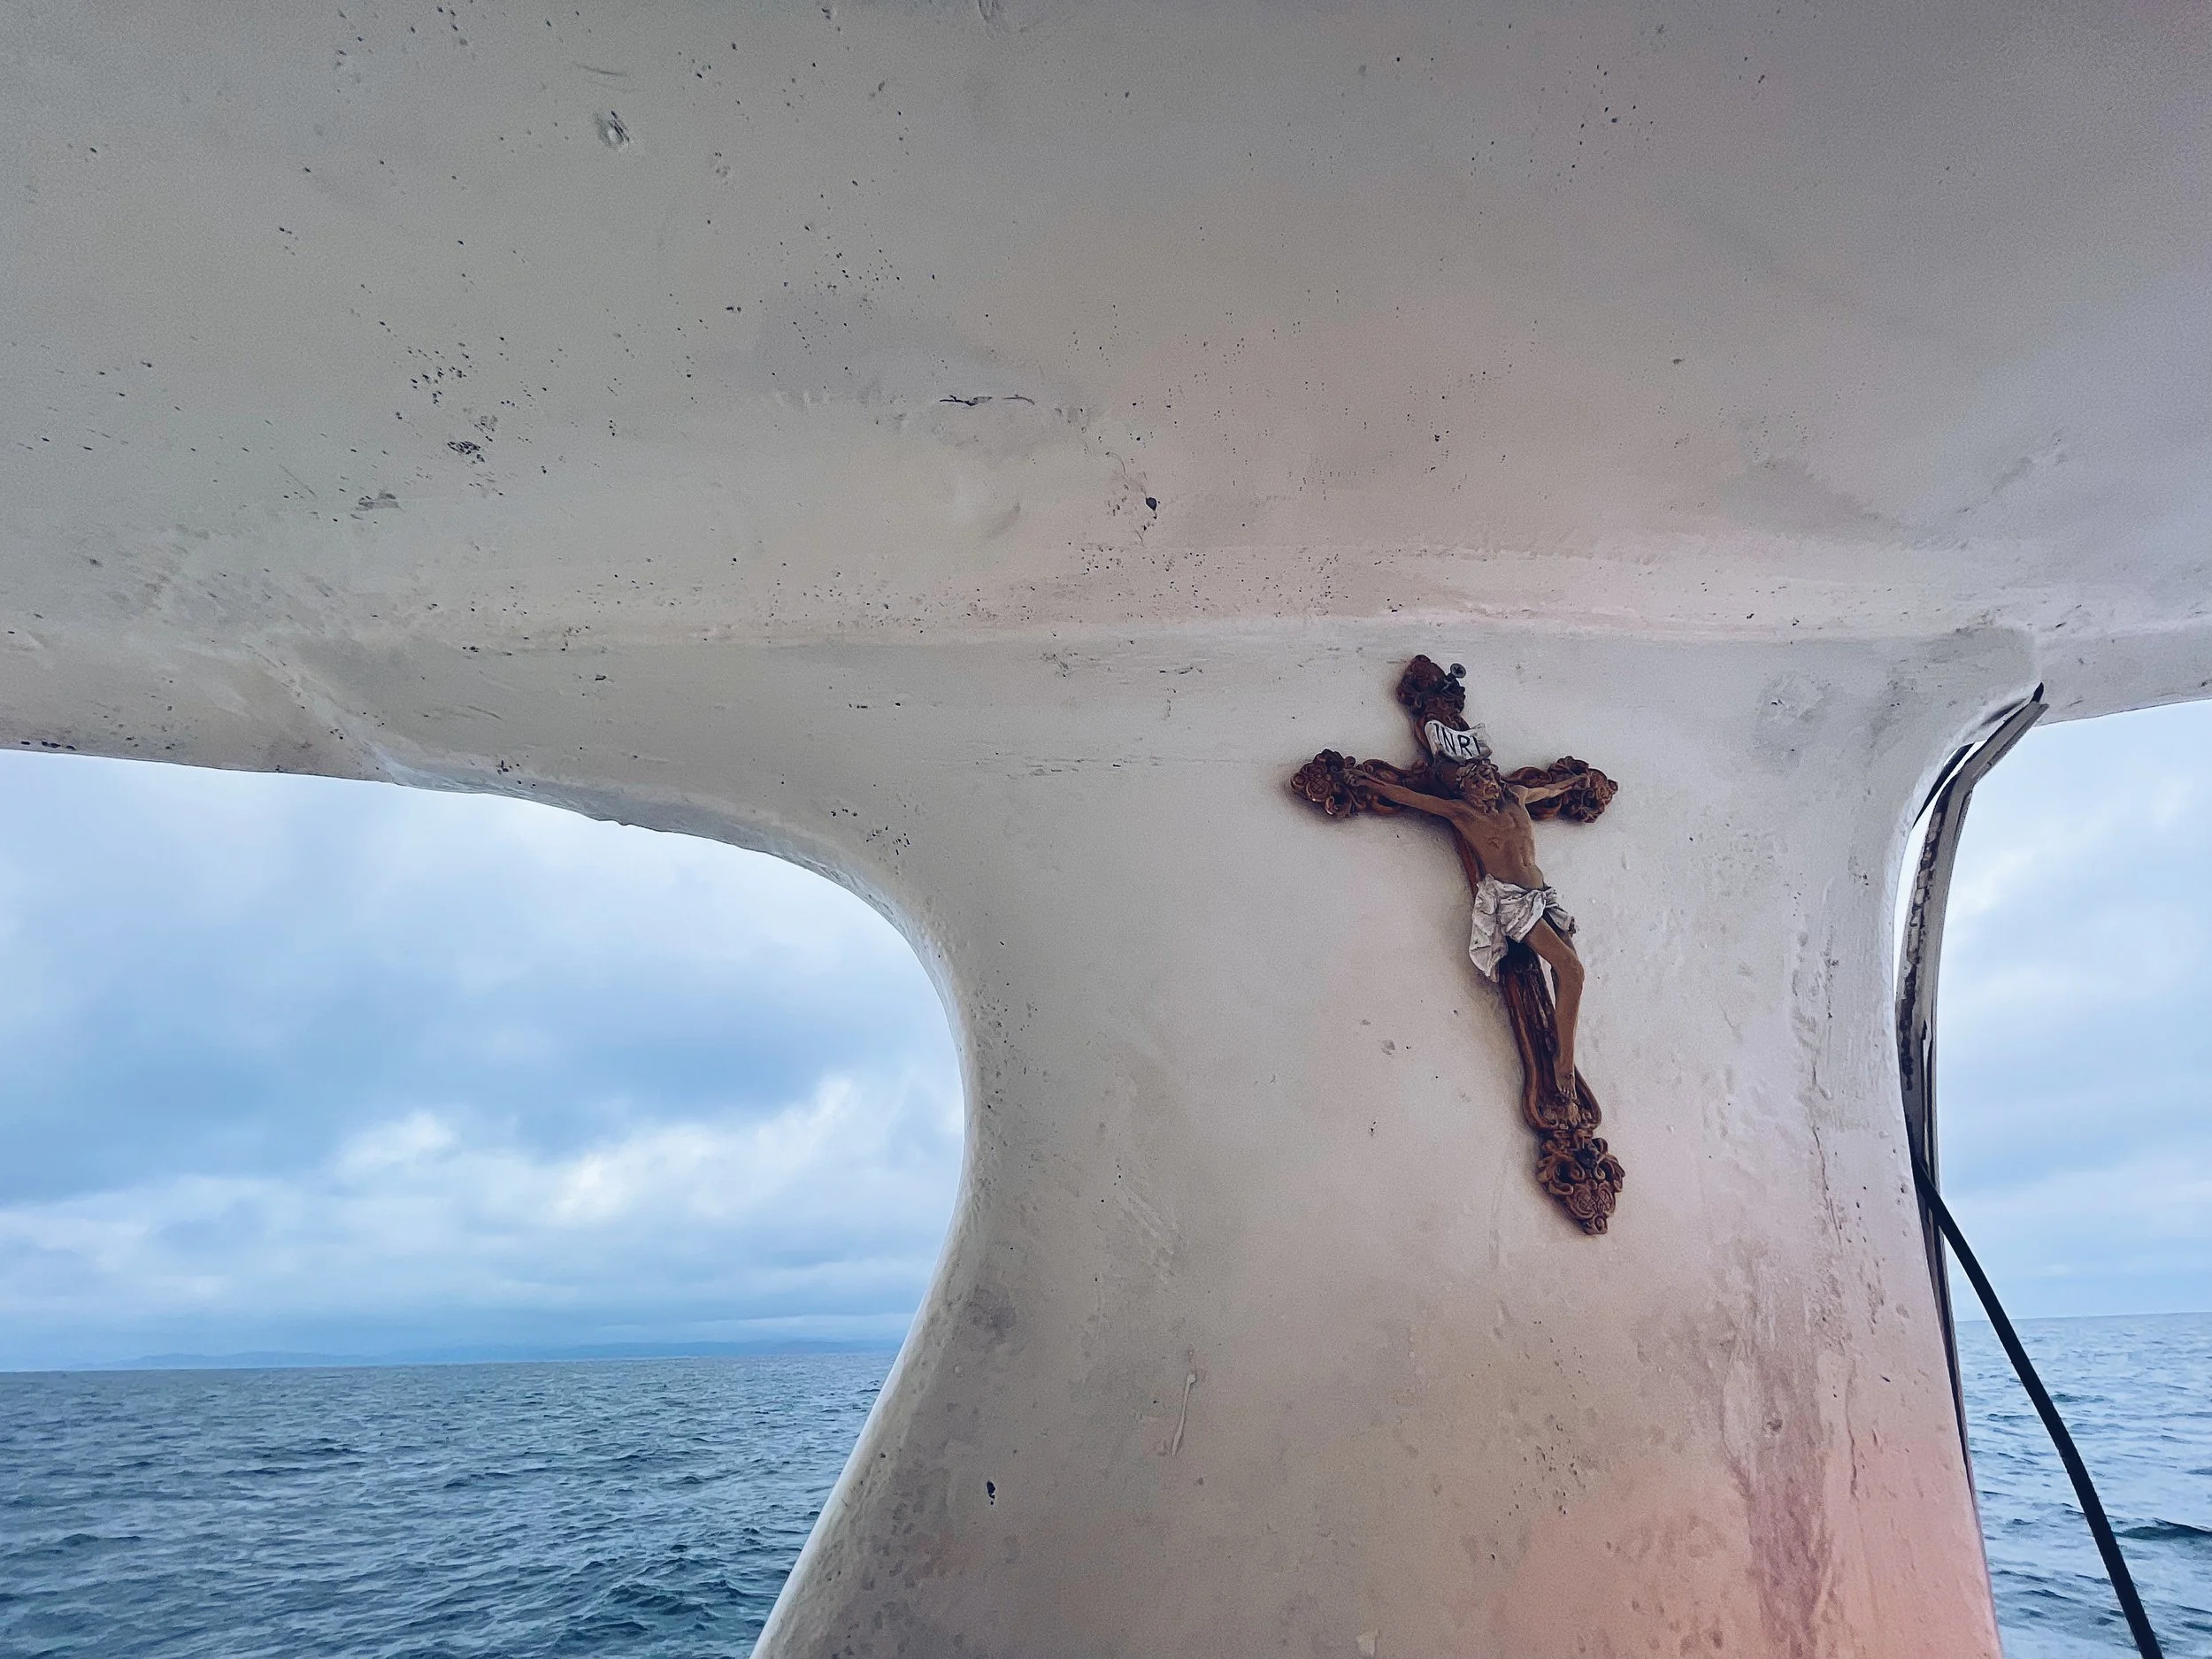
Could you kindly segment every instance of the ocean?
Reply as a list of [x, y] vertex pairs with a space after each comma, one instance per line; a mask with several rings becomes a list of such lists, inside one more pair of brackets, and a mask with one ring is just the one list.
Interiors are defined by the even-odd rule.
[[[0, 1373], [0, 1657], [13, 1659], [716, 1659], [746, 1655], [889, 1366], [887, 1355], [817, 1356], [345, 1369]], [[2094, 1471], [2171, 1659], [2212, 1659], [2212, 1317], [2032, 1322], [2023, 1329]], [[2132, 1652], [2059, 1466], [1985, 1325], [1961, 1333], [1984, 1524], [2008, 1659], [2103, 1659]]]
[[[2021, 1337], [2086, 1461], [2168, 1659], [2212, 1659], [2212, 1315], [2020, 1321]], [[1977, 1322], [1960, 1325], [1962, 1371], [1983, 1529], [2007, 1659], [2102, 1659], [2135, 1653], [2092, 1540], [2048, 1437], [1988, 1325]]]

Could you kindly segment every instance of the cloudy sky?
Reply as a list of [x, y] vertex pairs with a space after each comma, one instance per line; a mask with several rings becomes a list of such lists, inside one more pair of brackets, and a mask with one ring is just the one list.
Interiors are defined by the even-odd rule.
[[470, 1348], [824, 1338], [897, 1340], [927, 1279], [949, 1214], [962, 1147], [956, 1064], [941, 1003], [908, 946], [884, 920], [839, 887], [775, 859], [504, 800], [57, 757], [0, 753], [0, 1367], [99, 1362], [152, 1354], [281, 1350], [358, 1355]]
[[[916, 959], [887, 924], [833, 885], [769, 858], [503, 800], [46, 756], [0, 755], [0, 1367], [99, 1363], [157, 1354], [277, 1351], [352, 1355], [817, 1339], [896, 1340], [925, 1286], [950, 1207], [961, 1139], [956, 1064], [941, 1009]], [[1946, 1185], [2018, 1314], [2212, 1309], [2212, 704], [2034, 733], [1978, 793], [1954, 897], [1941, 1033]]]
[[[2212, 703], [2202, 703], [2033, 730], [1975, 791], [1951, 899], [1939, 1005], [1939, 1102], [1945, 1192], [2010, 1310], [2020, 1316], [2212, 1310]], [[1962, 1310], [1977, 1307], [1962, 1280], [1955, 1287]]]

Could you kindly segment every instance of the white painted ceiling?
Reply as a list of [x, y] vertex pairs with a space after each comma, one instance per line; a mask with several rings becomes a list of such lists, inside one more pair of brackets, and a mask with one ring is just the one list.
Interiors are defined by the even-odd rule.
[[2115, 4], [1145, 4], [987, 0], [955, 4], [26, 4], [2, 25], [0, 619], [23, 650], [134, 630], [212, 643], [376, 633], [544, 639], [561, 630], [772, 640], [1453, 611], [1581, 626], [1768, 632], [2000, 625], [2181, 641], [2108, 702], [2187, 694], [2212, 555], [2212, 11], [2163, 0]]

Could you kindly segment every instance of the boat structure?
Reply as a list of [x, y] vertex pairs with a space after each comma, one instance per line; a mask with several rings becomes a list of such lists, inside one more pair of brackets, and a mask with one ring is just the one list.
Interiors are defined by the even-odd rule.
[[964, 1180], [933, 1288], [762, 1640], [768, 1656], [1728, 1655], [1997, 1659], [1999, 1646], [1900, 1088], [1894, 943], [1921, 811], [1952, 760], [2040, 693], [2049, 723], [2202, 695], [2212, 684], [2212, 24], [2190, 6], [1666, 0], [711, 4], [382, 0], [234, 5], [19, 6], [2, 27], [0, 741], [44, 750], [495, 792], [771, 851], [834, 877], [891, 916], [933, 971], [960, 1044], [969, 1118]]

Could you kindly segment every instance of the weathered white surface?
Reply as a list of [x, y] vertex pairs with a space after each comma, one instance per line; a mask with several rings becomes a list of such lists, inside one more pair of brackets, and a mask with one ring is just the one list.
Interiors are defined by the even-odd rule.
[[[1239, 6], [15, 6], [0, 29], [7, 278], [0, 369], [0, 729], [11, 741], [502, 788], [775, 848], [839, 873], [898, 915], [936, 966], [964, 1036], [973, 1107], [970, 1182], [936, 1294], [769, 1635], [776, 1655], [1358, 1653], [1993, 1655], [1995, 1647], [1897, 1132], [1883, 947], [1901, 826], [1930, 765], [1970, 722], [2039, 678], [2068, 714], [2197, 695], [2208, 685], [2212, 104], [2204, 13], [2146, 5]], [[1544, 862], [1586, 925], [1588, 1065], [1631, 1179], [1611, 1236], [1583, 1240], [1532, 1190], [1502, 1018], [1465, 967], [1456, 870], [1419, 825], [1320, 823], [1283, 795], [1286, 767], [1321, 744], [1395, 753], [1391, 677], [1411, 649], [1462, 660], [1508, 761], [1582, 754], [1624, 786], [1601, 825], [1544, 831]]]

